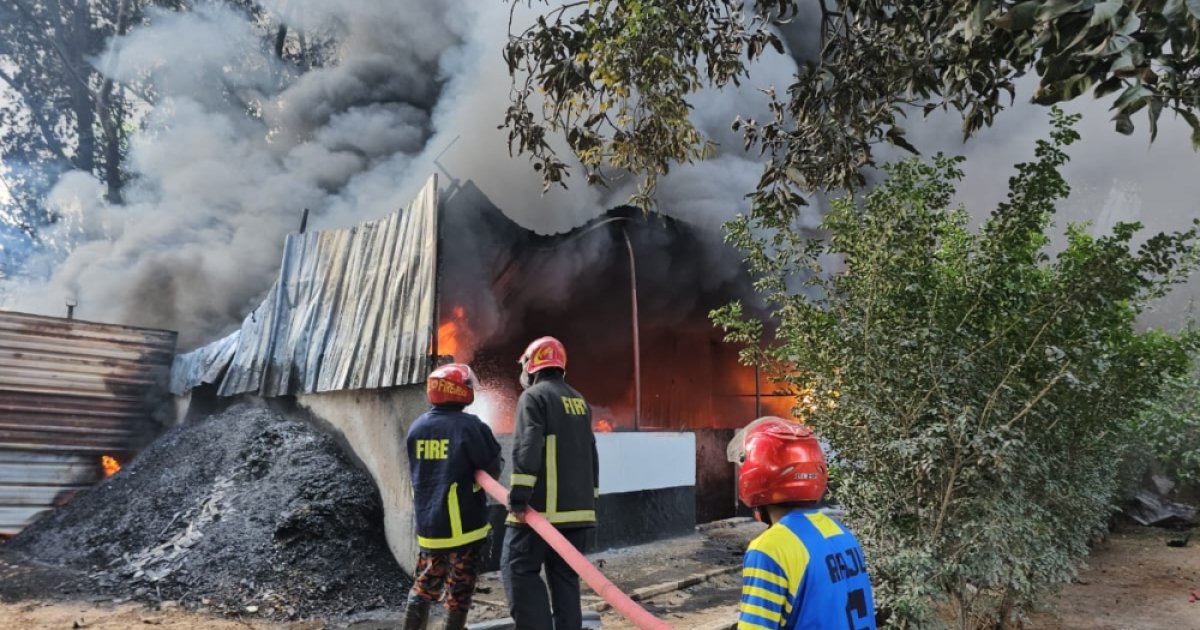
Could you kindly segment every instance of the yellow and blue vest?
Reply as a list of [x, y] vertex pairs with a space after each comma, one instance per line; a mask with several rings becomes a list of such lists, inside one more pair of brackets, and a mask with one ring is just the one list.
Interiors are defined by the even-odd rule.
[[876, 628], [873, 597], [863, 552], [855, 537], [843, 524], [814, 509], [792, 511], [751, 543], [744, 559], [742, 593], [738, 630], [798, 630], [821, 629], [872, 630]]

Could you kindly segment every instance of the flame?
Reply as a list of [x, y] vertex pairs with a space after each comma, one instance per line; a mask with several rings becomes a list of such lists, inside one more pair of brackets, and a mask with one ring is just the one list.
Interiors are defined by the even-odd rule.
[[603, 433], [612, 432], [613, 430], [613, 425], [609, 420], [604, 418], [599, 418], [594, 424], [594, 431]]
[[469, 359], [465, 355], [466, 346], [471, 342], [470, 330], [466, 327], [466, 318], [465, 309], [461, 306], [454, 306], [450, 312], [450, 318], [442, 322], [438, 328], [438, 355], [451, 356], [460, 363]]
[[109, 455], [102, 455], [100, 461], [105, 478], [111, 477], [121, 469], [121, 465], [116, 458]]

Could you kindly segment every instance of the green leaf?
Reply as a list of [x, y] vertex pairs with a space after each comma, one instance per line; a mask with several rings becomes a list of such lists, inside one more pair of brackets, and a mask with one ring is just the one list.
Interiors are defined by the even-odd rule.
[[1154, 93], [1139, 82], [1136, 82], [1129, 86], [1114, 103], [1113, 109], [1125, 109], [1137, 102], [1140, 101]]
[[1012, 31], [1021, 31], [1026, 30], [1033, 26], [1036, 22], [1037, 11], [1042, 3], [1036, 0], [1029, 0], [1016, 5], [1006, 13], [994, 19], [993, 23], [1000, 28]]
[[1123, 80], [1119, 77], [1114, 76], [1105, 80], [1095, 87], [1094, 97], [1098, 99], [1113, 93], [1120, 89], [1123, 85]]
[[1157, 137], [1158, 129], [1158, 122], [1163, 106], [1163, 100], [1159, 97], [1153, 97], [1149, 99], [1149, 107], [1147, 111], [1149, 121], [1151, 140], [1152, 143]]
[[963, 24], [963, 35], [965, 40], [971, 41], [982, 32], [987, 20], [993, 8], [991, 0], [981, 0], [976, 3], [969, 19]]
[[1141, 28], [1142, 22], [1141, 18], [1136, 13], [1131, 13], [1117, 32], [1123, 35], [1131, 35], [1137, 32]]
[[1121, 52], [1128, 48], [1133, 41], [1131, 37], [1121, 34], [1115, 34], [1106, 38], [1096, 47], [1084, 53], [1085, 56], [1094, 57], [1107, 57]]
[[906, 133], [904, 129], [898, 126], [893, 126], [886, 132], [886, 138], [888, 142], [905, 150], [915, 155], [920, 154], [916, 147], [909, 143], [905, 137]]
[[[1115, 26], [1115, 18], [1124, 5], [1123, 0], [1106, 0], [1098, 3], [1094, 6], [1092, 15], [1087, 26], [1091, 27], [1103, 25], [1107, 23], [1111, 26]], [[1188, 0], [1189, 4], [1192, 2], [1200, 2], [1200, 0]]]
[[1046, 21], [1054, 20], [1066, 14], [1077, 10], [1085, 3], [1081, 0], [1050, 0], [1052, 1], [1042, 3], [1037, 12], [1037, 17], [1039, 20]]
[[1176, 111], [1182, 116], [1192, 129], [1191, 141], [1194, 150], [1200, 150], [1200, 120], [1192, 111], [1185, 109], [1181, 109]]
[[1135, 127], [1128, 113], [1123, 112], [1114, 117], [1116, 131], [1124, 135], [1131, 135], [1134, 131]]
[[1038, 104], [1047, 105], [1073, 99], [1087, 91], [1092, 85], [1094, 81], [1090, 75], [1080, 73], [1063, 80], [1054, 82], [1038, 88], [1034, 95], [1033, 102]]

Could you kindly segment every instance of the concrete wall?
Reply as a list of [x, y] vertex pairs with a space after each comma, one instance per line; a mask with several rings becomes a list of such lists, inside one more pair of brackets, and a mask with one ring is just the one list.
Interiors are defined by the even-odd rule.
[[[598, 504], [599, 528], [591, 546], [598, 548], [635, 544], [691, 532], [696, 522], [696, 436], [691, 433], [605, 433], [597, 434], [597, 447], [600, 457], [600, 500]], [[295, 402], [312, 419], [339, 434], [372, 476], [380, 492], [385, 514], [385, 530], [389, 546], [402, 568], [413, 571], [418, 551], [415, 535], [410, 484], [404, 440], [411, 422], [428, 408], [423, 386], [299, 395]], [[497, 566], [505, 511], [502, 506], [494, 505], [490, 511], [497, 531], [493, 538], [494, 553], [487, 565]], [[511, 469], [511, 434], [498, 435], [506, 465], [500, 480], [507, 485]]]
[[402, 568], [411, 574], [414, 570], [418, 552], [412, 506], [411, 487], [404, 441], [410, 424], [428, 409], [424, 385], [375, 390], [349, 391], [300, 395], [296, 397], [298, 405], [341, 435], [371, 475], [379, 489], [384, 509], [386, 535], [390, 549]]

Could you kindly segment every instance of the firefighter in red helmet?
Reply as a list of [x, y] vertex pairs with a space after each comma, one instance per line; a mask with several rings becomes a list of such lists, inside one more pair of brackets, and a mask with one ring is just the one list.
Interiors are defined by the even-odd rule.
[[420, 550], [414, 583], [408, 597], [404, 630], [420, 630], [425, 628], [431, 605], [446, 595], [447, 616], [444, 628], [458, 630], [465, 628], [479, 570], [481, 551], [490, 529], [487, 518], [486, 497], [474, 481], [474, 471], [482, 469], [497, 477], [501, 468], [500, 447], [488, 426], [475, 416], [463, 411], [473, 400], [477, 380], [469, 366], [461, 364], [450, 364], [435, 369], [427, 378], [427, 396], [432, 407], [413, 423], [407, 435], [407, 448], [413, 491], [417, 533]]
[[826, 491], [828, 476], [825, 458], [816, 435], [803, 424], [768, 416], [755, 421], [735, 437], [729, 448], [730, 459], [739, 464], [738, 497], [770, 527], [750, 544], [744, 558], [742, 594], [739, 609], [739, 630], [778, 630], [836, 628], [863, 630], [876, 628], [873, 595], [862, 549], [848, 527], [817, 509]]
[[[530, 506], [544, 515], [578, 549], [584, 548], [588, 529], [595, 526], [595, 501], [598, 496], [598, 462], [589, 406], [581, 394], [564, 381], [568, 355], [562, 343], [553, 337], [542, 337], [532, 342], [520, 357], [522, 393], [518, 402], [513, 445], [510, 510], [501, 559], [502, 573], [514, 626], [523, 630], [579, 630], [582, 625], [579, 578], [566, 562], [523, 522], [522, 516]], [[550, 600], [540, 575], [544, 566], [549, 587]]]

